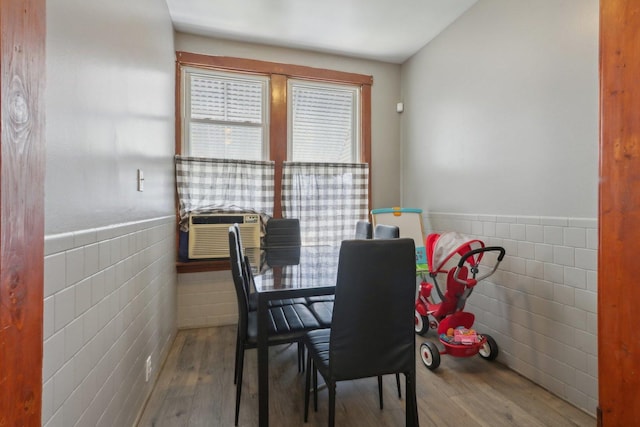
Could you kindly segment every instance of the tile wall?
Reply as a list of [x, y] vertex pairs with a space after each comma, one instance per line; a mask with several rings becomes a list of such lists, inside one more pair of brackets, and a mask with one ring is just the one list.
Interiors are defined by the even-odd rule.
[[498, 360], [567, 401], [595, 416], [598, 399], [597, 370], [597, 220], [580, 218], [476, 215], [430, 213], [423, 217], [425, 233], [451, 231], [457, 231], [482, 240], [488, 245], [504, 246], [507, 255], [496, 273], [478, 285], [469, 299], [466, 308], [476, 315], [476, 330], [491, 334], [501, 348]]
[[230, 271], [214, 271], [216, 272], [182, 273], [178, 275], [177, 308], [177, 324], [179, 329], [237, 324], [237, 304], [235, 291]]
[[[153, 219], [45, 237], [44, 322], [43, 396], [42, 425], [49, 427], [98, 426], [132, 426], [139, 415], [175, 335], [176, 328], [175, 215]], [[151, 359], [151, 376], [145, 382], [145, 366], [148, 355]]]

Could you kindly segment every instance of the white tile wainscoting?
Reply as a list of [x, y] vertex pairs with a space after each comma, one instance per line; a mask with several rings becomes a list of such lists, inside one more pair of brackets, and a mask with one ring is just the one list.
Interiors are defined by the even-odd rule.
[[[45, 427], [98, 426], [118, 426], [133, 425], [141, 410], [176, 333], [176, 272], [175, 215], [99, 228], [45, 236], [43, 400], [42, 423]], [[149, 381], [145, 381], [145, 366], [149, 355], [152, 369]]]
[[237, 304], [235, 291], [230, 271], [211, 271], [213, 272], [182, 273], [178, 275], [177, 310], [177, 323], [179, 329], [216, 326], [233, 324], [237, 324]]
[[475, 329], [492, 335], [500, 348], [499, 361], [576, 406], [595, 416], [598, 402], [597, 369], [597, 252], [598, 236], [596, 219], [549, 217], [482, 215], [442, 213], [428, 213], [423, 216], [425, 233], [455, 231], [483, 240], [486, 245], [498, 245], [506, 248], [506, 255], [497, 272], [476, 287], [467, 303], [466, 310], [476, 314]]

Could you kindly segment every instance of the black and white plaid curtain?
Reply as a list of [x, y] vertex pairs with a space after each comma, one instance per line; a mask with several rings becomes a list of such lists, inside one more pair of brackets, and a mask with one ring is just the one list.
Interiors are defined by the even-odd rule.
[[188, 221], [188, 215], [193, 212], [201, 213], [206, 212], [239, 210], [256, 212], [272, 216], [273, 212], [274, 188], [274, 161], [255, 161], [229, 160], [180, 156], [176, 156], [176, 180], [181, 222], [181, 228], [186, 231], [184, 227]]
[[342, 240], [354, 238], [356, 221], [368, 218], [368, 182], [369, 168], [367, 164], [284, 162], [282, 184], [282, 215], [286, 218], [299, 218], [301, 228], [301, 237], [303, 245], [339, 245]]

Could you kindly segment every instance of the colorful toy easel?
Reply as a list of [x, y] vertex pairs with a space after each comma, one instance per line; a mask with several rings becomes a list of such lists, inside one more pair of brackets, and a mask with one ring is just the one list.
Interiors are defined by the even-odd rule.
[[410, 208], [393, 207], [389, 208], [372, 209], [371, 213], [372, 217], [372, 224], [374, 228], [378, 224], [393, 225], [399, 227], [400, 237], [413, 238], [416, 246], [416, 265], [419, 272], [422, 271], [427, 272], [428, 270], [426, 255], [425, 242], [422, 217], [422, 209]]

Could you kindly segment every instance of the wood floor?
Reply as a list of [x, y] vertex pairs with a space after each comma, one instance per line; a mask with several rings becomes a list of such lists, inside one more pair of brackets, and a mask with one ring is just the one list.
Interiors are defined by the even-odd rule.
[[[417, 358], [417, 389], [420, 426], [491, 426], [596, 426], [594, 418], [556, 397], [498, 363], [486, 361], [478, 357], [458, 358], [444, 355], [438, 371], [430, 372]], [[233, 383], [235, 340], [235, 326], [179, 331], [153, 392], [140, 419], [138, 427], [199, 426], [234, 426], [235, 387]], [[295, 345], [270, 348], [270, 420], [272, 426], [327, 426], [327, 390], [320, 391], [318, 412], [314, 413], [311, 405], [308, 424], [303, 424], [303, 395], [304, 375], [297, 372]], [[404, 378], [402, 400], [398, 399], [393, 375], [384, 378], [384, 410], [379, 410], [376, 378], [338, 383], [336, 403], [336, 426], [371, 427], [384, 426], [395, 427], [404, 425]], [[246, 354], [239, 426], [256, 426], [258, 409], [256, 351], [250, 349]], [[416, 349], [425, 338], [417, 337]]]

